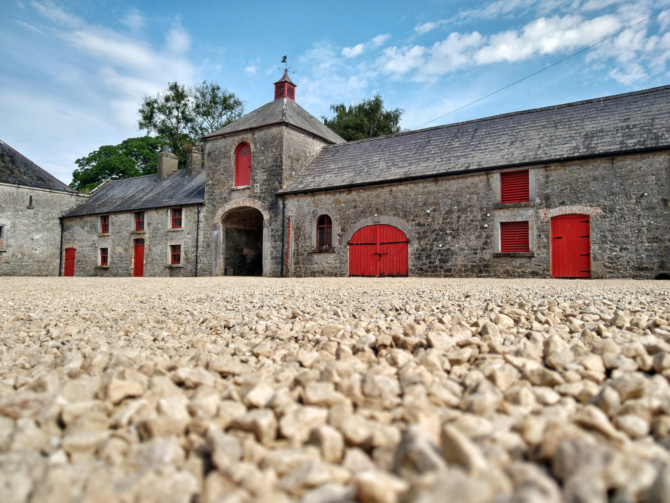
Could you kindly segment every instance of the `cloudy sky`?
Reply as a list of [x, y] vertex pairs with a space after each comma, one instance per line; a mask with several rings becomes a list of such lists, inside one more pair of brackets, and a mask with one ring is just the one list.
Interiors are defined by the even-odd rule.
[[[402, 128], [414, 129], [670, 84], [670, 0], [426, 0], [321, 2], [312, 0], [191, 1], [157, 0], [0, 0], [0, 138], [68, 184], [77, 159], [102, 146], [145, 134], [137, 129], [137, 110], [144, 96], [162, 91], [171, 80], [190, 85], [205, 80], [216, 82], [242, 99], [248, 112], [273, 99], [273, 82], [282, 76], [280, 59], [286, 53], [297, 89], [297, 102], [317, 117], [330, 115], [329, 106], [338, 103], [352, 104], [380, 92], [388, 108], [403, 108]], [[461, 110], [451, 112], [544, 68], [542, 72]], [[637, 25], [557, 65], [549, 66], [641, 21]]]

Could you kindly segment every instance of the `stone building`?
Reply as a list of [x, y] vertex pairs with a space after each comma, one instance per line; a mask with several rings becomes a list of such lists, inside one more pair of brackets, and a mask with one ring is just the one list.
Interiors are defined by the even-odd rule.
[[[204, 139], [205, 193], [194, 205], [201, 209], [190, 255], [198, 264], [180, 272], [199, 275], [330, 276], [465, 276], [607, 278], [623, 277], [650, 278], [667, 276], [670, 264], [670, 86], [347, 143], [296, 103], [296, 87], [286, 74], [275, 85], [274, 100]], [[67, 246], [76, 247], [88, 239], [90, 243], [81, 274], [94, 274], [102, 239], [96, 222], [77, 222], [78, 234], [66, 230]], [[123, 262], [116, 274], [130, 274], [130, 236], [124, 245], [106, 246], [110, 258]], [[164, 276], [169, 244], [161, 235], [163, 255], [147, 273]], [[164, 199], [161, 209], [184, 204]], [[86, 204], [91, 205], [104, 194], [104, 187]], [[122, 207], [125, 218], [138, 208]], [[184, 235], [183, 247], [194, 236]], [[67, 217], [82, 217], [76, 210]]]
[[189, 154], [187, 170], [177, 170], [177, 156], [164, 151], [159, 156], [157, 174], [106, 182], [97, 188], [88, 201], [72, 209], [63, 216], [64, 237], [62, 246], [64, 259], [62, 274], [67, 276], [198, 276], [198, 256], [202, 241], [200, 215], [204, 200], [205, 172], [201, 168], [201, 157], [199, 148]]
[[7, 144], [0, 140], [0, 276], [59, 275], [61, 227], [59, 217], [65, 212], [87, 198], [55, 178]]

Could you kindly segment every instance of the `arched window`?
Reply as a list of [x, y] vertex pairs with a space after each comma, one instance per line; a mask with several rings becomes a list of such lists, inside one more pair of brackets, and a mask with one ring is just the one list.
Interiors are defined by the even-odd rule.
[[317, 219], [317, 240], [316, 247], [319, 249], [326, 249], [332, 247], [332, 222], [331, 218], [327, 215], [320, 215]]
[[251, 149], [249, 143], [242, 143], [237, 149], [236, 153], [235, 168], [235, 187], [244, 186], [250, 186], [251, 166]]

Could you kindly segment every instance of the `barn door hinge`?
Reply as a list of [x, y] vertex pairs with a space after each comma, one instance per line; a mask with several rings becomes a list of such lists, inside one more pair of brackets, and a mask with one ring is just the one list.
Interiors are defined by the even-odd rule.
[[589, 257], [590, 255], [590, 253], [585, 253], [587, 254], [579, 254], [579, 256], [584, 256]]
[[561, 239], [564, 237], [560, 236], [558, 237], [553, 237], [553, 239]]
[[582, 273], [590, 273], [590, 270], [586, 270], [584, 271], [579, 271]]
[[589, 220], [585, 220], [587, 221], [579, 221], [579, 223], [589, 223]]
[[584, 236], [580, 236], [580, 238], [590, 238], [590, 235], [586, 235]]

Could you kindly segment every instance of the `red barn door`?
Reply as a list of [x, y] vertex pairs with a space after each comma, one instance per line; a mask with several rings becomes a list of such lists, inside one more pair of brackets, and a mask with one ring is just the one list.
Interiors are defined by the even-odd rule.
[[64, 267], [64, 276], [74, 276], [75, 266], [75, 262], [76, 248], [65, 248]]
[[581, 278], [591, 277], [590, 264], [590, 219], [588, 215], [573, 215], [554, 216], [551, 221], [551, 236], [552, 254], [551, 258], [552, 272], [552, 277]]
[[134, 260], [133, 277], [143, 277], [144, 253], [144, 239], [136, 239], [134, 249]]
[[371, 276], [375, 277], [386, 276], [408, 276], [408, 239], [400, 229], [387, 225], [374, 225], [361, 228], [353, 235], [349, 243], [350, 265], [350, 276]]

